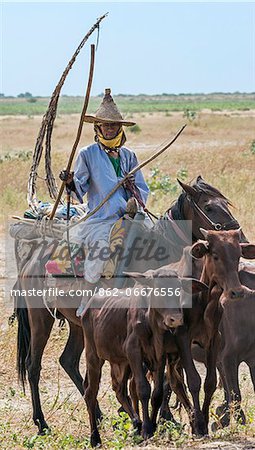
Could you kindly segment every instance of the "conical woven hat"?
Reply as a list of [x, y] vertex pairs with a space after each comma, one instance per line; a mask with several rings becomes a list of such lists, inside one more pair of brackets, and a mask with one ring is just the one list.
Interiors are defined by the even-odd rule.
[[111, 95], [111, 89], [105, 89], [105, 94], [101, 104], [93, 117], [93, 115], [84, 115], [84, 122], [95, 123], [119, 123], [126, 126], [131, 126], [135, 125], [135, 122], [126, 121], [121, 114]]

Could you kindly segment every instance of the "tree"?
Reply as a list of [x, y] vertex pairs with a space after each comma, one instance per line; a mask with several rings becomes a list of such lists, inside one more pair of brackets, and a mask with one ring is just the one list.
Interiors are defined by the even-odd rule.
[[16, 96], [19, 98], [31, 98], [34, 96], [29, 92], [24, 92], [26, 93], [21, 93]]

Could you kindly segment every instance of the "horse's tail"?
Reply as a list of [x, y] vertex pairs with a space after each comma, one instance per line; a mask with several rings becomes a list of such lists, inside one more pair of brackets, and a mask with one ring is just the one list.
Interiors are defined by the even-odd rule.
[[17, 347], [17, 361], [18, 379], [22, 384], [24, 390], [25, 390], [26, 374], [26, 359], [29, 354], [30, 350], [30, 346], [31, 334], [29, 321], [28, 316], [28, 312], [24, 297], [20, 296], [17, 300], [17, 307], [16, 311], [18, 322]]

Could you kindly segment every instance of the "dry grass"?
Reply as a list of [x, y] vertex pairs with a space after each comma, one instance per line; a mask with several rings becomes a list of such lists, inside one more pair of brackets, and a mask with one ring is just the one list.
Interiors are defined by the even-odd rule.
[[[238, 219], [249, 238], [254, 240], [255, 236], [253, 224], [253, 210], [255, 194], [255, 159], [250, 150], [251, 143], [254, 138], [255, 114], [254, 110], [241, 113], [227, 112], [222, 114], [202, 112], [194, 122], [189, 124], [177, 142], [163, 155], [144, 170], [145, 176], [149, 177], [149, 168], [158, 164], [162, 172], [174, 177], [180, 168], [187, 168], [189, 180], [200, 174], [210, 183], [219, 188], [226, 196], [230, 198], [236, 207], [234, 214]], [[153, 153], [157, 147], [175, 134], [185, 121], [181, 113], [174, 113], [170, 116], [162, 113], [156, 114], [136, 114], [132, 116], [139, 124], [141, 132], [137, 134], [131, 133], [127, 128], [128, 145], [136, 151], [141, 161]], [[5, 180], [0, 189], [1, 194], [0, 203], [4, 210], [6, 215], [13, 213], [22, 213], [26, 207], [26, 190], [30, 161], [24, 161], [17, 159], [2, 163], [2, 172]], [[2, 118], [2, 154], [33, 150], [40, 122], [39, 118]], [[59, 117], [56, 122], [56, 128], [53, 134], [53, 165], [56, 175], [66, 166], [67, 160], [75, 138], [79, 117], [75, 115]], [[156, 212], [161, 212], [166, 209], [166, 205], [172, 203], [173, 195], [150, 200], [149, 206]], [[48, 195], [45, 189], [44, 174], [44, 161], [42, 161], [38, 181], [38, 198], [48, 200]], [[81, 141], [81, 146], [93, 141], [93, 131], [91, 125], [85, 124]]]
[[[2, 302], [1, 309], [0, 352], [0, 403], [1, 407], [0, 422], [1, 430], [0, 444], [2, 449], [70, 449], [87, 448], [89, 430], [86, 409], [81, 398], [71, 382], [59, 366], [58, 360], [66, 340], [67, 330], [60, 331], [56, 326], [47, 347], [43, 360], [43, 365], [41, 386], [43, 406], [47, 419], [52, 427], [53, 435], [37, 440], [33, 437], [37, 431], [31, 419], [31, 408], [30, 395], [24, 396], [16, 378], [16, 358], [15, 354], [16, 328], [8, 328], [7, 319], [10, 312]], [[180, 168], [187, 168], [189, 180], [200, 174], [209, 182], [221, 190], [236, 206], [234, 213], [249, 238], [255, 240], [254, 219], [255, 175], [255, 159], [250, 150], [251, 142], [254, 138], [255, 114], [251, 111], [241, 113], [200, 113], [198, 119], [189, 125], [179, 139], [157, 163], [162, 171], [174, 177]], [[147, 449], [179, 447], [197, 449], [212, 449], [255, 448], [255, 431], [254, 427], [255, 409], [254, 397], [247, 371], [242, 369], [241, 381], [244, 408], [248, 416], [248, 424], [244, 428], [233, 423], [228, 429], [211, 436], [210, 440], [195, 441], [189, 436], [187, 427], [180, 431], [165, 427], [146, 445]], [[132, 117], [139, 123], [142, 132], [135, 134], [127, 132], [129, 146], [135, 150], [141, 161], [149, 156], [159, 144], [175, 134], [184, 122], [182, 113], [161, 114], [136, 114]], [[4, 209], [4, 218], [11, 214], [22, 214], [26, 206], [25, 193], [30, 162], [15, 159], [1, 163], [4, 181], [1, 185], [1, 205]], [[113, 431], [113, 422], [116, 417], [117, 403], [111, 390], [108, 369], [106, 366], [102, 380], [99, 399], [106, 417], [102, 426], [102, 435], [105, 448], [143, 448], [131, 435], [131, 431], [125, 421], [120, 421], [117, 430]], [[34, 145], [40, 122], [40, 118], [1, 118], [2, 132], [2, 154], [32, 150]], [[53, 162], [55, 173], [66, 166], [67, 156], [74, 142], [78, 121], [78, 115], [58, 117], [53, 143], [54, 155]], [[150, 207], [155, 212], [163, 211], [173, 201], [173, 194], [150, 199]], [[92, 127], [85, 125], [81, 143], [90, 143], [93, 139]], [[39, 197], [48, 199], [43, 180], [38, 179]], [[217, 391], [212, 406], [212, 412], [221, 399], [222, 393]], [[43, 164], [39, 175], [44, 177]], [[144, 174], [149, 177], [149, 167]], [[152, 162], [151, 167], [157, 164]], [[82, 369], [84, 373], [84, 360]]]

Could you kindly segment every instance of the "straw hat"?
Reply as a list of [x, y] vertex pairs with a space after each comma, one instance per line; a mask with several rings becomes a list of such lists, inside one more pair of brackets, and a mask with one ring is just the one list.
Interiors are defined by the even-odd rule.
[[104, 97], [99, 107], [94, 116], [92, 115], [85, 115], [84, 122], [95, 123], [119, 123], [125, 126], [131, 126], [135, 125], [135, 122], [126, 121], [121, 114], [111, 95], [111, 89], [106, 88]]

